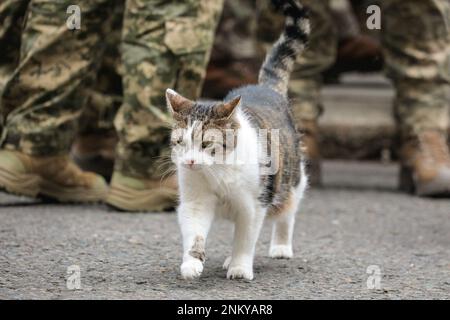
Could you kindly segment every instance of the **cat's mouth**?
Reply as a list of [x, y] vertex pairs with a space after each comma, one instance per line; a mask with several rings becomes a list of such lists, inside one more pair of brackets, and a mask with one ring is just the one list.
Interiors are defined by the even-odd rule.
[[201, 164], [184, 163], [182, 163], [182, 166], [186, 169], [194, 171], [198, 171], [202, 169], [205, 166]]

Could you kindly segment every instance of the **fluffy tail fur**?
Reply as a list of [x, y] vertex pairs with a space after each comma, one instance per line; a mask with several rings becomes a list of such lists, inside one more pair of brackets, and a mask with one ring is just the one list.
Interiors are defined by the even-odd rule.
[[282, 10], [286, 18], [284, 31], [267, 55], [259, 73], [259, 83], [270, 87], [284, 96], [287, 96], [288, 83], [296, 56], [304, 50], [310, 30], [309, 21], [306, 11], [302, 5], [298, 4], [297, 0], [272, 0], [273, 4], [278, 8]]

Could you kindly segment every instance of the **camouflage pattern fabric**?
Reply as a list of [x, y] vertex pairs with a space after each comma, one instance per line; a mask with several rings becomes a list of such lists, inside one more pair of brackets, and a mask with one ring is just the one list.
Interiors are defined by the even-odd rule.
[[[202, 93], [202, 97], [212, 99], [222, 99], [231, 90], [237, 87], [257, 82], [258, 71], [265, 55], [257, 55], [255, 43], [255, 33], [257, 25], [256, 16], [256, 0], [225, 0], [222, 15], [216, 32], [210, 60]], [[269, 4], [271, 1], [261, 0]]]
[[[88, 106], [94, 106], [93, 112], [83, 112], [85, 119], [101, 119], [99, 115], [111, 105], [118, 106], [114, 96], [104, 101], [101, 90], [94, 86], [97, 72], [103, 60], [108, 37], [114, 34], [114, 19], [117, 8], [106, 0], [86, 0], [78, 2], [82, 13], [81, 30], [69, 30], [66, 25], [68, 5], [78, 4], [73, 1], [31, 0], [26, 11], [26, 23], [22, 32], [20, 58], [16, 68], [7, 79], [0, 101], [0, 106], [5, 125], [2, 134], [2, 148], [15, 149], [34, 155], [54, 155], [68, 152], [78, 126], [78, 121], [88, 99]], [[123, 76], [124, 99], [114, 123], [120, 138], [117, 154], [116, 169], [128, 175], [139, 177], [153, 177], [161, 171], [154, 160], [165, 152], [168, 140], [168, 130], [169, 118], [166, 111], [164, 96], [165, 88], [170, 87], [193, 99], [198, 97], [204, 77], [216, 26], [222, 6], [222, 0], [211, 1], [189, 0], [178, 1], [142, 0], [127, 0], [125, 6], [121, 46], [122, 51], [121, 72]], [[14, 6], [10, 5], [8, 11], [14, 10]], [[108, 127], [108, 119], [103, 124]]]
[[111, 7], [106, 5], [107, 0], [86, 0], [80, 3], [82, 10], [81, 30], [71, 30], [65, 25], [68, 17], [67, 8], [74, 2], [64, 1], [33, 0], [27, 5], [26, 22], [22, 31], [20, 54], [18, 65], [5, 85], [0, 102], [1, 113], [5, 119], [5, 125], [2, 134], [2, 146], [7, 149], [17, 149], [32, 155], [55, 155], [67, 152], [73, 139], [77, 126], [77, 122], [86, 98], [79, 92], [83, 86], [92, 86], [93, 75], [98, 67], [104, 48], [103, 40], [110, 29]]
[[[84, 89], [82, 96], [85, 96], [87, 101], [80, 120], [79, 130], [81, 134], [85, 133], [109, 131], [114, 130], [113, 121], [115, 115], [122, 102], [121, 71], [121, 64], [119, 48], [120, 44], [124, 6], [124, 0], [117, 0], [114, 5], [112, 27], [105, 40], [105, 52], [100, 63], [100, 68], [96, 76], [94, 87]], [[18, 64], [20, 55], [20, 45], [22, 26], [29, 0], [17, 1], [19, 0], [10, 0], [0, 3], [0, 47], [3, 48], [0, 58], [0, 94], [4, 86]]]
[[223, 6], [223, 0], [209, 1], [189, 0], [181, 1], [127, 0], [124, 22], [122, 49], [124, 73], [124, 102], [115, 119], [115, 125], [119, 138], [114, 169], [132, 177], [157, 177], [166, 171], [169, 152], [169, 135], [171, 120], [166, 108], [165, 93], [166, 88], [172, 88], [190, 99], [197, 99], [200, 93], [213, 41], [215, 29]]
[[[386, 74], [392, 79], [396, 89], [396, 97], [394, 105], [394, 112], [402, 135], [412, 135], [425, 129], [448, 129], [450, 69], [450, 2], [446, 0], [413, 0], [409, 1], [393, 0], [383, 0], [381, 4], [382, 23], [381, 36], [386, 64]], [[336, 36], [330, 14], [329, 1], [325, 0], [320, 1], [302, 0], [311, 10], [312, 33], [309, 48], [302, 57], [298, 57], [296, 69], [293, 74], [290, 89], [291, 95], [294, 99], [294, 115], [297, 121], [317, 119], [320, 114], [320, 94], [321, 80], [319, 73], [329, 67], [334, 61], [336, 54]]]
[[386, 73], [393, 81], [396, 88], [396, 98], [394, 104], [394, 113], [399, 124], [402, 135], [414, 134], [425, 129], [435, 129], [448, 130], [448, 115], [450, 100], [450, 0], [412, 0], [408, 1], [392, 0], [385, 0], [382, 4], [382, 41], [386, 63]]
[[284, 28], [285, 17], [282, 12], [276, 11], [271, 1], [261, 0], [257, 0], [255, 4], [256, 20], [256, 28], [255, 32], [256, 39], [255, 44], [257, 52], [257, 55], [261, 61], [261, 65], [267, 53], [271, 48], [282, 32]]
[[322, 82], [321, 73], [327, 69], [335, 62], [337, 51], [338, 37], [337, 28], [334, 24], [332, 11], [328, 0], [304, 0], [300, 1], [310, 10], [310, 17], [311, 29], [310, 40], [304, 54], [298, 57], [291, 78], [289, 89], [289, 95], [292, 99], [293, 115], [295, 121], [298, 125], [302, 120], [313, 120], [318, 118], [322, 111], [320, 100], [320, 93]]
[[10, 77], [17, 65], [19, 60], [21, 26], [23, 23], [23, 19], [27, 7], [28, 1], [5, 0], [0, 3], [0, 46], [1, 50], [0, 59], [0, 95], [9, 77]]
[[93, 88], [84, 88], [82, 95], [86, 97], [86, 102], [79, 121], [78, 134], [98, 134], [114, 132], [113, 120], [122, 103], [123, 90], [122, 85], [123, 66], [121, 61], [120, 46], [122, 33], [123, 17], [125, 0], [115, 0], [114, 7], [112, 13], [112, 25], [108, 34], [105, 40], [105, 48], [103, 56], [101, 60], [99, 69], [97, 72]]

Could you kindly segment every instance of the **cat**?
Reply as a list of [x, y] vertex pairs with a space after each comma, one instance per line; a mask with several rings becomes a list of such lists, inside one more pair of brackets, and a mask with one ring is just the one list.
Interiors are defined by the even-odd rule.
[[[304, 50], [309, 33], [309, 21], [306, 10], [293, 0], [277, 0], [286, 17], [284, 31], [267, 56], [260, 70], [258, 84], [245, 86], [231, 91], [222, 102], [212, 103], [194, 102], [170, 89], [166, 91], [167, 106], [175, 121], [171, 139], [173, 160], [176, 164], [180, 196], [180, 202], [177, 212], [183, 243], [183, 255], [180, 273], [184, 279], [192, 279], [201, 276], [206, 256], [205, 251], [206, 239], [212, 223], [217, 215], [234, 221], [234, 236], [231, 256], [226, 259], [223, 266], [227, 271], [227, 279], [253, 279], [253, 263], [256, 244], [265, 216], [274, 222], [269, 254], [273, 258], [292, 258], [292, 242], [295, 216], [307, 185], [307, 176], [305, 172], [299, 135], [293, 122], [287, 95], [288, 81], [296, 55]], [[271, 149], [271, 161], [261, 161], [261, 150]], [[260, 130], [268, 132], [267, 139], [261, 139]]]

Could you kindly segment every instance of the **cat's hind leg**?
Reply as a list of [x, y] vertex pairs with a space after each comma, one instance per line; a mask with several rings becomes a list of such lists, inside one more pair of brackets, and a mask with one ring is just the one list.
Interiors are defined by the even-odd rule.
[[277, 259], [290, 259], [293, 255], [292, 242], [295, 220], [295, 216], [298, 209], [299, 201], [293, 191], [288, 202], [278, 211], [272, 215], [273, 222], [271, 242], [269, 252], [269, 257]]
[[271, 212], [269, 216], [274, 219], [271, 242], [269, 251], [269, 255], [271, 258], [282, 259], [287, 259], [292, 258], [293, 254], [292, 243], [295, 221], [295, 217], [308, 185], [308, 177], [305, 172], [305, 167], [303, 161], [300, 166], [301, 179], [299, 185], [292, 189], [289, 196], [285, 201], [283, 205], [278, 208], [275, 212]]

